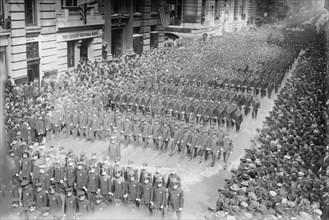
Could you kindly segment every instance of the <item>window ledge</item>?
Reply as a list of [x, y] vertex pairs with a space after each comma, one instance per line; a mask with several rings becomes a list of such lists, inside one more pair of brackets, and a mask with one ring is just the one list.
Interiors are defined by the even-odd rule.
[[134, 15], [134, 17], [142, 17], [143, 15], [143, 14], [139, 12], [135, 12]]
[[0, 28], [0, 36], [10, 35], [10, 29], [3, 29], [1, 26]]
[[26, 33], [41, 33], [41, 27], [37, 26], [26, 26]]

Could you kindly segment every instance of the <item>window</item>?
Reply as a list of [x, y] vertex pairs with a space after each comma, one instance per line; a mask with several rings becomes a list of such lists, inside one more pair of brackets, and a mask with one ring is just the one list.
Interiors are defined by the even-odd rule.
[[61, 0], [61, 5], [62, 7], [69, 6], [78, 6], [77, 1], [78, 0]]
[[237, 20], [238, 18], [238, 12], [239, 4], [239, 0], [235, 0], [234, 3], [234, 20]]
[[155, 0], [151, 0], [151, 12], [158, 12], [159, 8], [158, 2]]
[[68, 41], [67, 44], [67, 59], [68, 67], [74, 67], [75, 65], [75, 41]]
[[5, 24], [5, 18], [4, 9], [4, 5], [3, 0], [0, 0], [0, 27], [4, 28]]
[[35, 6], [36, 8], [35, 0], [26, 0], [24, 1], [25, 9], [25, 21], [26, 25], [36, 25], [36, 11]]
[[33, 42], [31, 43], [27, 43], [26, 46], [26, 50], [27, 60], [30, 60], [39, 59], [39, 51], [38, 42]]
[[120, 1], [111, 1], [111, 4], [112, 14], [116, 13], [117, 14], [121, 13], [120, 12]]
[[139, 12], [140, 12], [141, 7], [140, 6], [140, 1], [136, 0], [134, 2], [134, 13]]

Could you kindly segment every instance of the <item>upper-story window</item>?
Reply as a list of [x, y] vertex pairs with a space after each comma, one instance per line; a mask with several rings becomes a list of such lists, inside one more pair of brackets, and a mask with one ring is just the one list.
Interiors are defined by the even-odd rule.
[[62, 8], [64, 6], [78, 6], [77, 1], [78, 0], [61, 0], [61, 4]]
[[26, 0], [24, 1], [25, 9], [25, 21], [26, 25], [36, 25], [37, 22], [36, 17], [36, 4], [35, 0]]

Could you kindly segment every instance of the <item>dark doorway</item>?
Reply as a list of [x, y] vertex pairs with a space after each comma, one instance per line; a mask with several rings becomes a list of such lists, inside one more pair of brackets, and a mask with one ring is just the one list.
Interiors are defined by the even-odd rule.
[[111, 52], [113, 56], [121, 56], [123, 53], [123, 29], [116, 29], [112, 30], [111, 48]]
[[88, 59], [88, 48], [89, 40], [87, 39], [83, 39], [85, 40], [82, 40], [80, 47], [80, 59]]
[[39, 61], [36, 61], [32, 62], [28, 62], [27, 65], [28, 81], [34, 81], [35, 79], [39, 79]]

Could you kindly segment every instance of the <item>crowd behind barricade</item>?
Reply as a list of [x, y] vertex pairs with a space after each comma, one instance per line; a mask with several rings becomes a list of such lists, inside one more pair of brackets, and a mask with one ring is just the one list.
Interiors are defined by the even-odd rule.
[[328, 98], [326, 76], [325, 33], [322, 32], [316, 36], [299, 63], [291, 78], [280, 92], [273, 108], [266, 120], [264, 127], [260, 132], [258, 139], [259, 147], [247, 149], [245, 157], [241, 159], [241, 163], [238, 169], [232, 169], [233, 179], [226, 179], [226, 187], [218, 189], [219, 196], [215, 208], [209, 208], [214, 214], [209, 218], [214, 219], [329, 219], [329, 199], [328, 194], [329, 184], [329, 161], [327, 129], [328, 115]]

